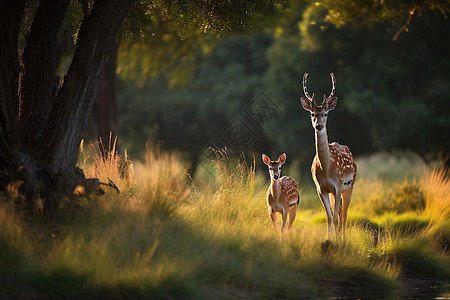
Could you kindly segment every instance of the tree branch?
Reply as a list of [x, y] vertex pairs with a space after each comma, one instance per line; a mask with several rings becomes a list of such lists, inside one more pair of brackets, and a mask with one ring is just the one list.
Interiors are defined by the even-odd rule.
[[395, 41], [397, 40], [399, 36], [403, 31], [408, 32], [408, 27], [412, 20], [412, 18], [418, 8], [419, 8], [415, 3], [412, 8], [412, 9], [409, 10], [409, 15], [407, 20], [404, 25], [400, 28], [394, 36], [393, 39], [393, 41]]

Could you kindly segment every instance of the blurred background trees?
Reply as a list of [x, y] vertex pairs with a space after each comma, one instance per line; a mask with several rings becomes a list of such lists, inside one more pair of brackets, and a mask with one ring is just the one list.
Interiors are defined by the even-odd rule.
[[194, 157], [248, 105], [257, 94], [263, 91], [283, 110], [282, 117], [272, 119], [263, 132], [246, 150], [247, 154], [274, 153], [288, 152], [303, 168], [308, 169], [314, 152], [313, 134], [308, 116], [300, 106], [301, 79], [304, 72], [309, 72], [309, 91], [319, 97], [330, 91], [330, 71], [336, 74], [338, 103], [329, 120], [329, 139], [348, 145], [356, 156], [384, 150], [412, 150], [426, 161], [449, 157], [450, 149], [450, 116], [448, 112], [450, 79], [447, 43], [450, 33], [447, 15], [450, 10], [448, 1], [338, 1], [291, 1], [289, 12], [251, 33], [242, 30], [243, 36], [203, 35], [182, 26], [175, 30], [162, 19], [154, 21], [139, 43], [122, 43], [119, 49], [117, 89], [118, 93], [119, 133], [122, 145], [132, 156], [139, 157], [147, 140], [162, 141], [162, 148], [181, 151], [188, 157]]
[[[137, 0], [132, 3], [122, 27], [118, 38], [118, 42], [111, 51], [94, 104], [92, 116], [89, 122], [88, 136], [101, 141], [100, 146], [109, 149], [114, 148], [109, 144], [114, 142], [117, 137], [118, 125], [117, 121], [118, 117], [116, 98], [116, 72], [129, 80], [134, 81], [141, 89], [149, 78], [162, 77], [168, 82], [164, 85], [171, 87], [189, 84], [196, 63], [195, 57], [200, 53], [206, 54], [210, 52], [217, 39], [229, 35], [244, 35], [254, 31], [260, 24], [269, 22], [287, 8], [287, 0], [241, 1], [159, 1]], [[73, 16], [76, 24], [80, 15], [80, 11], [73, 10]], [[84, 6], [88, 5], [90, 1], [80, 1]], [[122, 148], [116, 145], [116, 149]]]

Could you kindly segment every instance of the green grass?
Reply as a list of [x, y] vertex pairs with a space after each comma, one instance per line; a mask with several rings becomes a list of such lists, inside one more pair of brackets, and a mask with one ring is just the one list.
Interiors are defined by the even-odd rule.
[[[193, 185], [187, 184], [186, 166], [177, 155], [160, 151], [157, 146], [149, 147], [144, 162], [129, 162], [126, 179], [120, 176], [118, 157], [111, 156], [104, 162], [93, 149], [83, 149], [80, 163], [88, 176], [97, 177], [104, 182], [112, 178], [122, 193], [106, 187], [104, 196], [80, 197], [71, 202], [62, 200], [57, 216], [54, 220], [26, 219], [6, 205], [0, 206], [0, 298], [117, 298], [234, 299], [238, 298], [279, 299], [325, 299], [331, 297], [365, 298], [369, 297], [396, 298], [415, 278], [430, 285], [448, 285], [450, 280], [449, 266], [449, 182], [441, 171], [424, 171], [420, 179], [403, 179], [394, 182], [360, 177], [356, 183], [353, 202], [349, 211], [347, 241], [332, 241], [331, 245], [324, 244], [326, 233], [325, 214], [314, 201], [320, 202], [312, 187], [302, 187], [300, 208], [292, 230], [284, 235], [273, 229], [267, 210], [265, 197], [268, 184], [266, 176], [255, 174], [254, 161], [230, 159], [226, 152], [217, 152], [215, 162], [204, 165], [212, 170], [204, 169]], [[421, 196], [424, 202], [421, 206], [414, 205]], [[392, 202], [402, 206], [400, 211]]]

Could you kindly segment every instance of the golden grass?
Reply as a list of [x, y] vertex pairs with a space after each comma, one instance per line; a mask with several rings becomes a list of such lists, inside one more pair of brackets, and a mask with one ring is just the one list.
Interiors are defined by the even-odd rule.
[[425, 194], [426, 198], [426, 202], [425, 213], [435, 217], [439, 216], [444, 219], [447, 219], [450, 215], [450, 181], [449, 177], [445, 175], [445, 170], [441, 169], [434, 169], [427, 172], [422, 176], [420, 180], [420, 184]]
[[[26, 298], [30, 293], [48, 297], [179, 298], [243, 298], [254, 297], [263, 299], [308, 297], [321, 298], [344, 296], [352, 298], [393, 296], [399, 285], [399, 275], [410, 269], [417, 271], [411, 261], [412, 257], [430, 278], [446, 282], [450, 276], [445, 270], [447, 255], [443, 249], [448, 241], [446, 231], [448, 212], [449, 183], [442, 172], [432, 171], [418, 180], [409, 179], [392, 183], [383, 179], [372, 180], [359, 177], [355, 187], [353, 202], [349, 212], [347, 241], [334, 241], [330, 244], [324, 244], [326, 234], [325, 213], [321, 210], [304, 209], [301, 204], [292, 230], [283, 234], [272, 226], [266, 204], [267, 176], [257, 176], [254, 159], [249, 161], [244, 158], [231, 159], [226, 151], [217, 151], [212, 170], [208, 170], [208, 180], [188, 181], [186, 166], [178, 155], [162, 151], [158, 144], [148, 144], [143, 162], [128, 163], [126, 176], [123, 171], [123, 158], [116, 155], [101, 156], [95, 146], [89, 146], [80, 153], [80, 164], [86, 175], [114, 181], [121, 191], [119, 195], [112, 189], [107, 189], [105, 195], [92, 202], [89, 198], [76, 216], [62, 216], [51, 226], [29, 223], [4, 208], [0, 208], [0, 275], [6, 282], [0, 289], [0, 296], [15, 294]], [[408, 211], [402, 215], [389, 210], [375, 216], [372, 206], [413, 183], [418, 184], [427, 202], [423, 211]], [[433, 269], [444, 270], [436, 277]], [[318, 197], [308, 194], [301, 197]]]

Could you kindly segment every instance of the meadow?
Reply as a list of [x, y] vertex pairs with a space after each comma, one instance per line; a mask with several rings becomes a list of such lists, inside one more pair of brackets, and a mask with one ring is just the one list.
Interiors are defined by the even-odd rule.
[[[3, 200], [0, 209], [0, 298], [54, 298], [115, 299], [138, 298], [161, 299], [356, 299], [393, 299], [449, 297], [450, 269], [450, 181], [440, 169], [422, 167], [411, 175], [404, 161], [388, 161], [384, 156], [358, 161], [360, 171], [349, 210], [347, 241], [332, 241], [331, 247], [324, 250], [322, 245], [326, 237], [325, 214], [313, 187], [300, 183], [300, 207], [291, 231], [283, 234], [273, 228], [267, 210], [265, 197], [268, 184], [268, 174], [256, 171], [254, 158], [230, 158], [225, 151], [216, 152], [216, 160], [202, 163], [194, 180], [188, 180], [187, 166], [179, 155], [161, 151], [158, 146], [149, 145], [143, 161], [128, 162], [125, 173], [119, 171], [120, 160], [114, 154], [102, 159], [94, 146], [88, 146], [81, 150], [79, 164], [85, 171], [87, 177], [97, 177], [103, 182], [114, 181], [121, 193], [105, 186], [106, 195], [68, 198], [62, 197], [55, 218], [41, 216], [38, 208], [33, 216], [20, 214]], [[401, 167], [406, 171], [392, 173]]]

